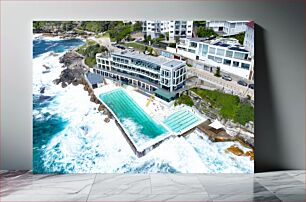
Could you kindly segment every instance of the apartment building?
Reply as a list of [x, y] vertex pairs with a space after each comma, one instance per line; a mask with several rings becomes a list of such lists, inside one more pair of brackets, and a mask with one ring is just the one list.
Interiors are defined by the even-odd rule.
[[246, 26], [249, 21], [212, 21], [208, 20], [207, 22], [206, 20], [206, 27], [213, 29], [216, 32], [220, 35], [223, 36], [228, 36], [235, 35], [239, 33], [247, 31], [246, 30]]
[[160, 34], [166, 35], [168, 32], [169, 36], [169, 41], [175, 41], [176, 38], [188, 38], [192, 37], [193, 23], [193, 21], [143, 21], [142, 24], [143, 29], [142, 29], [144, 34], [150, 35], [152, 38], [156, 38], [160, 36]]
[[181, 39], [176, 48], [176, 53], [184, 57], [194, 60], [198, 60], [203, 62], [207, 65], [213, 67], [220, 67], [221, 71], [236, 75], [246, 79], [251, 79], [252, 70], [254, 65], [254, 61], [251, 57], [251, 53], [239, 44], [238, 40], [229, 38], [192, 38], [190, 39]]
[[101, 53], [96, 55], [97, 65], [93, 68], [93, 72], [114, 80], [137, 87], [147, 92], [152, 93], [168, 102], [178, 97], [183, 92], [186, 78], [186, 64], [184, 61], [151, 56], [128, 51], [122, 51], [120, 52], [116, 52], [109, 54], [105, 54]]

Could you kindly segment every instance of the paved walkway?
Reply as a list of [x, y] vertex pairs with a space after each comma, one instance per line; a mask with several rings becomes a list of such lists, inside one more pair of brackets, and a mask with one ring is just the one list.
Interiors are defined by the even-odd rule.
[[305, 171], [301, 170], [299, 171], [286, 171], [262, 173], [250, 174], [78, 174], [56, 175], [52, 174], [34, 175], [28, 171], [0, 171], [1, 186], [0, 195], [1, 201], [41, 201], [101, 201], [171, 201], [202, 201], [273, 201], [275, 202], [288, 201], [300, 202], [305, 201]]

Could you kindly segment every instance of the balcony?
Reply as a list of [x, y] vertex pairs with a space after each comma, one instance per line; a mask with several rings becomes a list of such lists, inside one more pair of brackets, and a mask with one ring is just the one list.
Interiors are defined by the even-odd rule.
[[124, 77], [131, 79], [134, 79], [148, 84], [156, 88], [159, 88], [159, 84], [158, 86], [159, 81], [156, 81], [156, 83], [152, 82], [147, 79], [142, 78], [138, 76], [135, 76], [121, 72], [118, 71], [113, 69], [114, 70], [102, 70], [104, 71], [111, 74], [114, 74]]

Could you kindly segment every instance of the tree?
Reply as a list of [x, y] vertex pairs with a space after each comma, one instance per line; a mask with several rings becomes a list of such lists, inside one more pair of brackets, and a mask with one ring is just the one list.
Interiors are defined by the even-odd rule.
[[206, 21], [195, 21], [193, 22], [194, 26], [198, 27], [202, 26], [205, 27], [206, 25]]
[[153, 40], [152, 39], [151, 35], [148, 35], [147, 38], [147, 42], [151, 43], [149, 42]]
[[156, 37], [156, 42], [159, 42], [164, 40], [165, 38], [166, 37], [162, 34], [161, 33], [157, 39]]
[[142, 31], [142, 25], [140, 21], [136, 21], [138, 22], [134, 23], [133, 27], [133, 31]]
[[205, 37], [218, 36], [218, 35], [213, 29], [209, 29], [204, 27], [198, 27], [197, 32], [197, 36], [200, 37]]
[[221, 77], [220, 71], [220, 67], [217, 67], [216, 71], [214, 75], [217, 77]]
[[166, 32], [166, 40], [169, 41], [169, 32]]
[[240, 33], [234, 36], [233, 37], [238, 40], [240, 44], [243, 44], [245, 36], [245, 32], [241, 32], [243, 33]]

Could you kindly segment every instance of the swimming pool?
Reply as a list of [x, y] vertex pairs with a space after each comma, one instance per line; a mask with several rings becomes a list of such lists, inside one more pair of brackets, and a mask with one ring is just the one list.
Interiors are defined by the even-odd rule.
[[179, 111], [172, 114], [163, 121], [172, 131], [179, 133], [191, 126], [199, 122], [200, 120], [201, 119], [187, 109], [183, 109]]
[[[130, 127], [131, 125], [124, 127], [129, 133], [135, 143], [144, 142], [139, 139], [153, 139], [158, 136], [168, 132], [163, 126], [157, 123], [137, 104], [123, 89], [119, 88], [99, 95], [100, 99], [113, 111], [119, 120], [124, 126], [126, 122], [127, 123], [133, 123], [134, 127]], [[140, 134], [134, 134], [138, 132]], [[137, 130], [134, 129], [137, 128]]]

